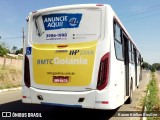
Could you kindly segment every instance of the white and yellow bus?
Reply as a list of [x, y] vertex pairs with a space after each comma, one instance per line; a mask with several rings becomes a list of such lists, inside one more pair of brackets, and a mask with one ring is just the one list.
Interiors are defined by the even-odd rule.
[[83, 4], [81, 5], [74, 5], [54, 7], [40, 10], [30, 13], [27, 19], [28, 28], [25, 42], [24, 43], [24, 58], [22, 96], [23, 103], [48, 104], [58, 106], [66, 106], [86, 108], [97, 109], [114, 109], [125, 103], [125, 101], [131, 102], [133, 91], [138, 87], [141, 77], [141, 55], [137, 47], [120, 21], [110, 6], [101, 4]]

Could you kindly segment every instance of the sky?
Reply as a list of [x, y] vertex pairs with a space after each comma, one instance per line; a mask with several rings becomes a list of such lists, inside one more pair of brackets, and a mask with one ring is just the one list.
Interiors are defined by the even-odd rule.
[[145, 61], [151, 64], [156, 63], [160, 63], [160, 0], [0, 0], [0, 35], [1, 37], [0, 42], [5, 42], [8, 47], [11, 48], [16, 45], [18, 48], [22, 48], [22, 30], [23, 26], [26, 30], [26, 17], [28, 16], [29, 12], [45, 8], [65, 5], [78, 4], [87, 4], [94, 3], [105, 4], [109, 4], [113, 9], [118, 16], [128, 32], [138, 47], [141, 53], [144, 60]]

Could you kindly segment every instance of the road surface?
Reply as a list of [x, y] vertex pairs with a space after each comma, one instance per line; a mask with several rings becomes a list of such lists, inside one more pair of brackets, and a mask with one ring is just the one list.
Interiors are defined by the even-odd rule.
[[[42, 118], [44, 118], [44, 117], [48, 120], [49, 120], [48, 116], [45, 115], [50, 115], [50, 117], [54, 120], [74, 120], [79, 119], [86, 120], [86, 118], [88, 118], [92, 120], [109, 120], [107, 119], [114, 120], [120, 120], [120, 119], [124, 120], [135, 119], [135, 118], [121, 117], [114, 117], [115, 113], [121, 111], [136, 111], [141, 109], [138, 104], [143, 95], [145, 95], [146, 86], [149, 80], [150, 76], [150, 72], [148, 71], [143, 71], [143, 79], [140, 83], [140, 85], [138, 89], [137, 88], [133, 94], [133, 100], [132, 104], [125, 104], [118, 108], [114, 110], [97, 110], [85, 109], [71, 108], [59, 107], [43, 105], [27, 104], [23, 104], [21, 101], [21, 90], [20, 90], [5, 92], [0, 93], [0, 114], [5, 111], [14, 112], [24, 113], [27, 112], [37, 112], [41, 113], [42, 111]], [[16, 118], [16, 120], [18, 119], [20, 120], [24, 120], [21, 118]], [[45, 114], [45, 112], [48, 113], [50, 114]], [[2, 118], [0, 118], [0, 120], [2, 120]], [[140, 119], [138, 118], [136, 118], [136, 119]], [[75, 117], [76, 115], [76, 119]]]

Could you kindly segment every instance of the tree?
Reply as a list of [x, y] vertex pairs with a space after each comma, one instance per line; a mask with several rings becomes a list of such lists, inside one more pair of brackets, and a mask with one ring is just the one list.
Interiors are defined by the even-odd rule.
[[146, 62], [143, 62], [142, 67], [144, 69], [150, 69], [151, 64], [150, 66], [149, 63]]
[[20, 54], [23, 54], [23, 48], [20, 48]]
[[18, 55], [19, 54], [23, 54], [23, 48], [19, 48], [21, 49], [16, 50], [15, 54]]
[[5, 43], [3, 42], [4, 43], [0, 43], [0, 56], [2, 56], [2, 57], [8, 53], [9, 53], [9, 50]]
[[159, 70], [160, 68], [160, 63], [154, 63], [153, 65], [152, 63], [152, 68], [156, 69], [154, 70]]
[[12, 53], [14, 53], [15, 54], [17, 50], [17, 48], [18, 47], [14, 46], [12, 48]]

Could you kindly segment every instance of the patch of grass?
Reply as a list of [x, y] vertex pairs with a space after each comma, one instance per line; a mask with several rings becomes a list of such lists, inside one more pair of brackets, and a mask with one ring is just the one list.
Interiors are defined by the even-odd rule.
[[1, 65], [0, 67], [0, 89], [4, 89], [17, 87], [21, 86], [22, 72], [23, 71], [18, 69], [15, 67], [11, 66], [7, 66], [4, 68], [3, 69]]
[[2, 86], [0, 86], [0, 89], [4, 89], [13, 88], [20, 87], [21, 85], [22, 84], [17, 85], [19, 84], [16, 85], [10, 84], [5, 84]]
[[[151, 79], [147, 87], [148, 94], [146, 95], [142, 101], [142, 104], [143, 102], [146, 108], [146, 112], [149, 113], [154, 112], [158, 112], [160, 110], [159, 107], [159, 102], [158, 93], [158, 89], [156, 80], [154, 72], [152, 72], [151, 75]], [[156, 119], [158, 118], [152, 117], [147, 117], [148, 120], [151, 120]]]
[[154, 73], [151, 73], [151, 79], [147, 87], [148, 93], [148, 95], [146, 97], [146, 102], [147, 104], [146, 105], [147, 111], [153, 111], [156, 107], [158, 103], [158, 99], [157, 95], [158, 91], [156, 80]]

